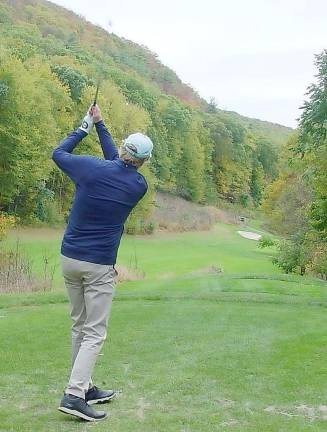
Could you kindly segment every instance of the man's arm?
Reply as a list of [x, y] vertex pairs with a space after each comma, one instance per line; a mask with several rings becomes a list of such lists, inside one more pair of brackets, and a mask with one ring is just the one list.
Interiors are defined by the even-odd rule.
[[93, 169], [101, 165], [101, 160], [94, 157], [77, 155], [71, 154], [74, 149], [81, 140], [89, 133], [93, 126], [93, 121], [90, 110], [84, 118], [80, 127], [61, 142], [57, 148], [53, 151], [52, 158], [59, 168], [72, 179], [75, 183], [79, 183], [83, 180], [85, 181], [89, 174]]
[[119, 157], [117, 149], [111, 135], [107, 129], [103, 121], [101, 115], [101, 111], [97, 105], [93, 107], [92, 106], [91, 110], [94, 122], [96, 126], [96, 129], [99, 139], [105, 160], [113, 160]]
[[113, 160], [118, 158], [119, 157], [117, 149], [111, 135], [107, 129], [103, 121], [101, 120], [94, 125], [96, 125], [96, 129], [99, 139], [105, 160]]
[[97, 167], [101, 161], [95, 157], [89, 156], [75, 155], [71, 153], [80, 141], [87, 135], [84, 131], [77, 129], [61, 142], [57, 148], [53, 151], [52, 158], [56, 164], [65, 174], [69, 176], [74, 183], [79, 183], [87, 177], [93, 167]]

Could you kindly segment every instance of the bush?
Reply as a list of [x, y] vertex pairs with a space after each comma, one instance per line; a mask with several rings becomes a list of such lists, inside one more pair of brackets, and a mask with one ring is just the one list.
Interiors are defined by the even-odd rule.
[[14, 216], [8, 215], [4, 213], [0, 213], [0, 241], [3, 240], [6, 235], [8, 230], [13, 227], [14, 227], [16, 222], [16, 218]]
[[151, 234], [155, 231], [155, 227], [156, 227], [154, 222], [153, 221], [149, 221], [143, 224], [143, 229], [145, 234]]
[[246, 193], [242, 193], [239, 198], [240, 203], [244, 208], [248, 207], [249, 203], [249, 195]]
[[266, 236], [262, 236], [259, 241], [258, 243], [258, 247], [263, 249], [263, 248], [275, 246], [275, 241], [271, 239], [272, 238]]
[[155, 230], [155, 223], [152, 221], [145, 221], [141, 219], [131, 218], [131, 220], [130, 218], [125, 226], [125, 230], [127, 234], [132, 234], [130, 235], [139, 234], [152, 234]]
[[45, 206], [44, 208], [45, 212], [45, 217], [44, 221], [46, 222], [47, 226], [55, 227], [62, 226], [64, 223], [64, 216], [61, 212], [61, 210], [59, 204], [55, 201], [48, 201]]
[[9, 92], [9, 87], [4, 81], [0, 80], [0, 105], [4, 105], [7, 100], [7, 99]]
[[312, 255], [311, 270], [321, 278], [325, 280], [327, 280], [327, 244], [322, 242], [315, 245], [315, 249]]
[[306, 266], [308, 261], [308, 257], [302, 243], [294, 241], [283, 240], [279, 242], [278, 247], [278, 252], [277, 256], [273, 259], [273, 263], [275, 264], [287, 273], [299, 272], [303, 276], [306, 270]]

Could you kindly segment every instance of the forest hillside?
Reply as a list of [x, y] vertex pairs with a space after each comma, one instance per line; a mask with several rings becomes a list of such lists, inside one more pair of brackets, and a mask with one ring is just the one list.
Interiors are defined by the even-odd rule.
[[[0, 0], [0, 147], [0, 211], [18, 217], [23, 222], [43, 221], [51, 224], [66, 216], [71, 201], [72, 185], [56, 168], [50, 158], [53, 148], [72, 128], [76, 127], [93, 97], [97, 80], [101, 81], [99, 102], [105, 119], [117, 144], [131, 132], [140, 131], [150, 135], [155, 145], [154, 155], [146, 171], [153, 189], [169, 192], [201, 204], [216, 204], [220, 199], [248, 206], [259, 206], [266, 187], [277, 177], [279, 169], [279, 150], [291, 132], [290, 128], [241, 116], [235, 113], [220, 110], [213, 101], [208, 103], [189, 86], [183, 83], [174, 72], [162, 64], [156, 55], [146, 48], [107, 32], [70, 11], [44, 0]], [[133, 223], [145, 220], [153, 201], [153, 192], [137, 210]], [[94, 134], [85, 140], [79, 151], [98, 154], [99, 150]]]

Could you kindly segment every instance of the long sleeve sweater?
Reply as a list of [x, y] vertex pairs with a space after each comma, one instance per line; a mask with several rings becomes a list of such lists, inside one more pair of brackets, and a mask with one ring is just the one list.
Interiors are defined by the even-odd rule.
[[87, 134], [83, 131], [78, 129], [65, 138], [53, 152], [52, 158], [57, 165], [75, 184], [75, 193], [67, 227], [62, 241], [61, 252], [64, 256], [98, 264], [115, 265], [118, 250], [126, 219], [134, 207], [147, 191], [147, 182], [134, 166], [127, 164], [120, 159], [115, 145], [110, 134], [102, 121], [96, 123], [96, 129], [105, 159], [89, 156], [71, 154], [75, 147]]

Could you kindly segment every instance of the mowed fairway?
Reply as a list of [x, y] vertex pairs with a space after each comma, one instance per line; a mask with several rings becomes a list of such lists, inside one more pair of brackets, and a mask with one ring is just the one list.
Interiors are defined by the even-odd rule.
[[[145, 279], [122, 284], [118, 287], [110, 321], [109, 336], [93, 376], [99, 386], [117, 389], [120, 394], [113, 403], [101, 407], [109, 412], [109, 418], [98, 424], [87, 424], [61, 414], [56, 409], [68, 376], [70, 357], [70, 326], [67, 301], [58, 269], [56, 276], [56, 289], [52, 292], [0, 296], [1, 395], [0, 400], [0, 431], [83, 431], [144, 432], [279, 431], [325, 431], [327, 427], [327, 334], [326, 314], [327, 298], [326, 284], [314, 279], [283, 276], [269, 261], [272, 251], [258, 249], [256, 242], [239, 237], [235, 226], [217, 225], [213, 231], [204, 233], [160, 234], [150, 237], [124, 238], [120, 255], [120, 263], [134, 266], [145, 272]], [[36, 272], [42, 273], [41, 257], [46, 247], [48, 255], [56, 256], [61, 234], [57, 231], [30, 230], [19, 233], [22, 244], [34, 259]], [[223, 274], [211, 274], [207, 269], [212, 266], [223, 268]]]

